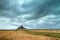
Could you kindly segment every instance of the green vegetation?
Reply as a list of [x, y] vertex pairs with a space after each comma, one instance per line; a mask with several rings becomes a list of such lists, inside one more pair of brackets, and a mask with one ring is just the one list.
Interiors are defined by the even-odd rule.
[[25, 32], [30, 34], [37, 35], [42, 35], [54, 37], [60, 38], [60, 33], [48, 32], [39, 32], [31, 31], [27, 31]]

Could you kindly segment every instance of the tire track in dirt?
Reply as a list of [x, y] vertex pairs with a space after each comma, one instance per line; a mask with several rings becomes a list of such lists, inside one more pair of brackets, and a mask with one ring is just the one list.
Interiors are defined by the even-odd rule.
[[[13, 38], [10, 40], [60, 40], [59, 38], [51, 37], [39, 35], [36, 35], [28, 34], [23, 31], [0, 31], [0, 37], [5, 36], [5, 38], [8, 38], [8, 40], [11, 38]], [[3, 40], [4, 40], [4, 39], [3, 38]]]

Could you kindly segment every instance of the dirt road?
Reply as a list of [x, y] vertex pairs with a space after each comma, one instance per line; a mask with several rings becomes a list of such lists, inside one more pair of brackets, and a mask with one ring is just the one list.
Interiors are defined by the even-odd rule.
[[28, 34], [23, 31], [0, 31], [0, 40], [2, 39], [3, 40], [7, 39], [10, 40], [60, 40], [59, 38], [51, 37], [39, 35], [36, 35]]

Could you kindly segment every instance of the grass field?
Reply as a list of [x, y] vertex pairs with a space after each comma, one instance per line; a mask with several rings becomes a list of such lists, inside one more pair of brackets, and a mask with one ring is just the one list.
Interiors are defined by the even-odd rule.
[[54, 37], [60, 38], [60, 30], [28, 30], [25, 32], [30, 34], [37, 35], [42, 35]]
[[38, 40], [36, 39], [41, 40], [60, 40], [60, 30], [0, 30], [0, 40]]

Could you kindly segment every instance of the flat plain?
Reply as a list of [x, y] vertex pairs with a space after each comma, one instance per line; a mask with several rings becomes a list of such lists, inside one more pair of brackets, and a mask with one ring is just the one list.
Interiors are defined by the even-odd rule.
[[60, 40], [60, 30], [0, 30], [0, 40]]

